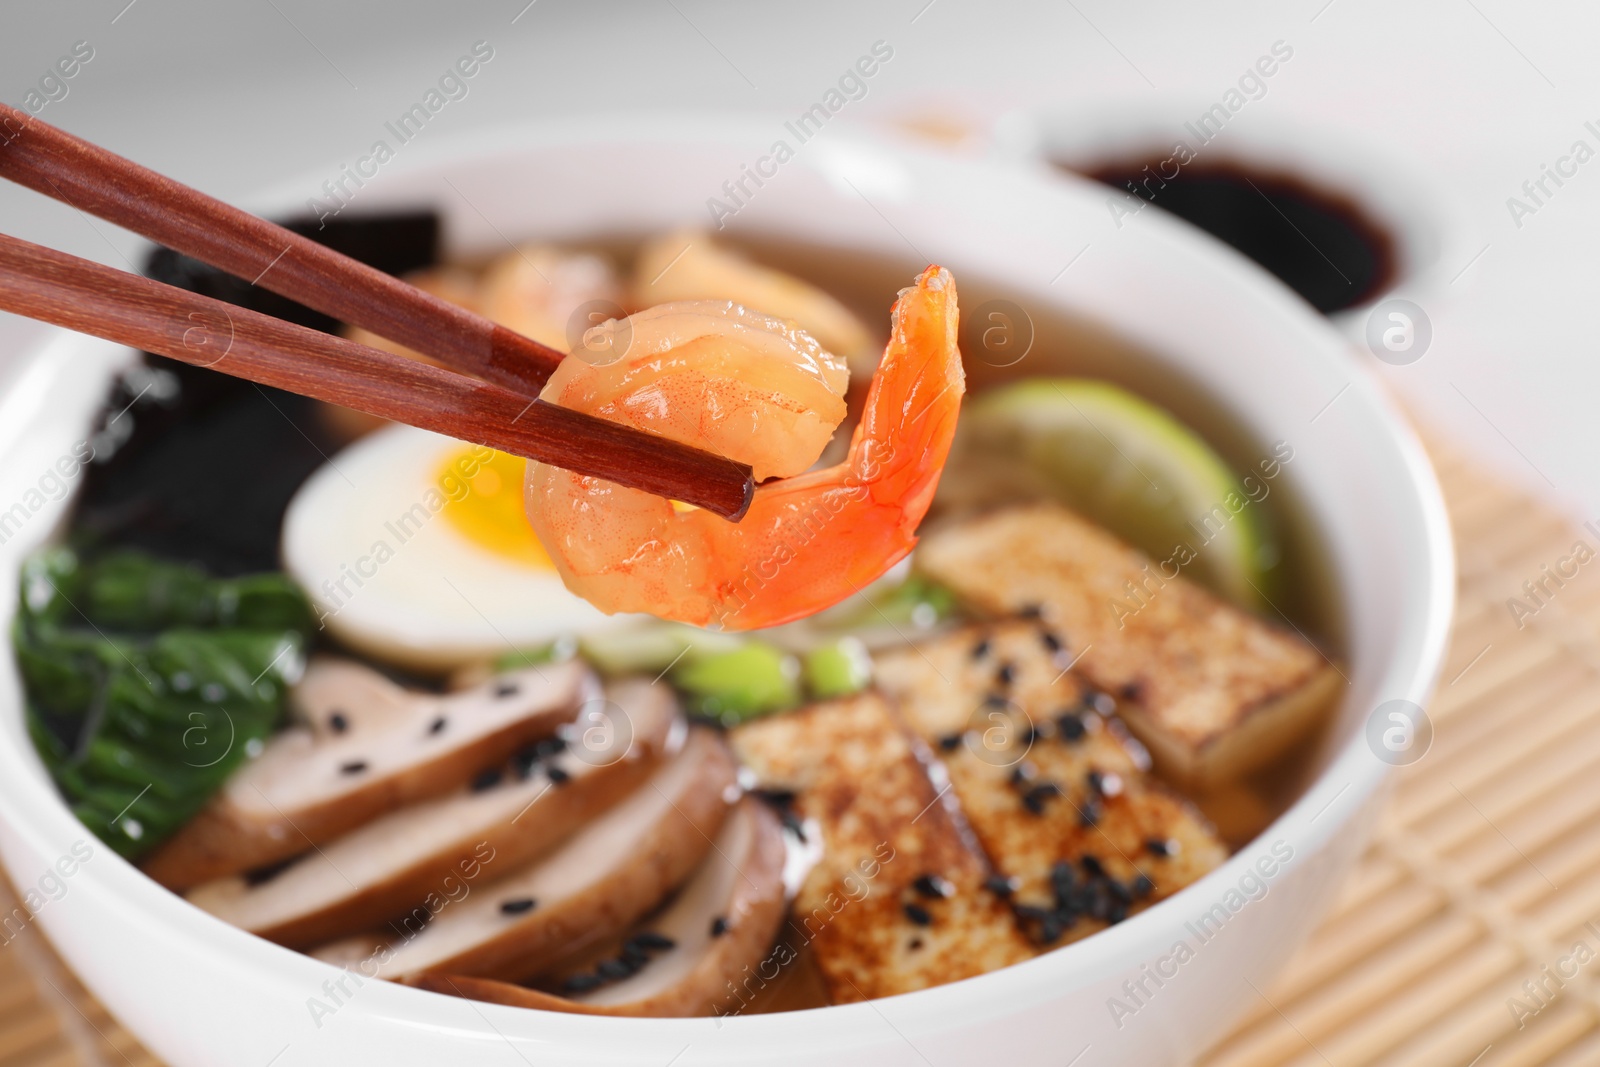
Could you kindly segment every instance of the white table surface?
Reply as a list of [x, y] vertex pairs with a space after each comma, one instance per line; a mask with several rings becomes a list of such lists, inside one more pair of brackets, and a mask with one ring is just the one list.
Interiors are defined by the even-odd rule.
[[[878, 39], [896, 49], [863, 100], [846, 109], [852, 123], [938, 116], [981, 127], [1013, 109], [1219, 96], [1275, 39], [1290, 42], [1296, 54], [1234, 124], [1287, 122], [1407, 163], [1430, 193], [1458, 205], [1469, 240], [1440, 298], [1428, 305], [1434, 344], [1418, 363], [1380, 369], [1426, 418], [1472, 445], [1487, 462], [1588, 517], [1600, 516], [1600, 371], [1592, 312], [1600, 293], [1600, 158], [1589, 162], [1518, 228], [1505, 202], [1580, 137], [1600, 152], [1584, 121], [1600, 122], [1600, 72], [1592, 53], [1600, 34], [1600, 5], [1506, 0], [1296, 0], [1278, 3], [919, 0], [762, 5], [666, 0], [584, 5], [571, 0], [476, 0], [324, 3], [317, 0], [58, 0], [0, 0], [0, 99], [18, 106], [52, 64], [82, 39], [96, 54], [41, 117], [226, 199], [355, 157], [477, 39], [490, 41], [496, 58], [434, 122], [457, 131], [519, 118], [675, 109], [794, 113], [810, 104]], [[122, 266], [131, 237], [38, 196], [0, 186], [0, 231]], [[41, 328], [0, 314], [0, 384]]]

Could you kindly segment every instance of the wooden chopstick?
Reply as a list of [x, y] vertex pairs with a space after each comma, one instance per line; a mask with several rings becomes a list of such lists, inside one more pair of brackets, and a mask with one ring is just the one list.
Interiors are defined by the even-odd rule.
[[258, 382], [693, 504], [735, 521], [744, 515], [754, 491], [749, 468], [720, 456], [540, 401], [499, 385], [402, 357], [0, 234], [0, 309]]
[[367, 329], [454, 367], [533, 397], [566, 354], [520, 335], [340, 253], [170, 179], [9, 106], [0, 104], [0, 175], [8, 179], [335, 318]]

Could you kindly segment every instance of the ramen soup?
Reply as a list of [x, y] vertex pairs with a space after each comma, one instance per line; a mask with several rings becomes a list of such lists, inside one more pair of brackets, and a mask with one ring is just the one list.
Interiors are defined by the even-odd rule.
[[[340, 966], [449, 995], [564, 1012], [662, 1017], [781, 1010], [907, 993], [1062, 950], [1174, 894], [1215, 867], [1293, 801], [1339, 687], [1341, 644], [1322, 554], [1295, 496], [1292, 447], [1253, 438], [1195, 384], [1086, 319], [1027, 302], [949, 268], [796, 244], [670, 233], [560, 247], [533, 243], [481, 261], [439, 262], [437, 220], [420, 214], [335, 222], [311, 235], [571, 354], [545, 396], [743, 458], [762, 480], [751, 515], [736, 527], [688, 507], [150, 356], [119, 380], [92, 437], [94, 460], [66, 536], [26, 561], [13, 647], [27, 690], [30, 734], [65, 799], [88, 827], [175, 894], [238, 927]], [[151, 275], [331, 331], [340, 325], [167, 252], [154, 254]]]

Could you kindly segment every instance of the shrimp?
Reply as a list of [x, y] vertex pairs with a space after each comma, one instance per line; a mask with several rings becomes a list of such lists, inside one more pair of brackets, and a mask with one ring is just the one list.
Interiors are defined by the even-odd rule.
[[663, 305], [596, 329], [627, 335], [624, 355], [608, 365], [569, 357], [547, 382], [542, 398], [751, 463], [759, 484], [745, 518], [735, 525], [704, 511], [539, 463], [529, 463], [525, 499], [530, 520], [568, 588], [607, 612], [643, 612], [696, 625], [737, 630], [774, 626], [813, 614], [860, 590], [906, 556], [916, 543], [915, 530], [929, 507], [953, 438], [965, 382], [957, 341], [957, 293], [949, 271], [933, 266], [900, 294], [892, 312], [891, 335], [845, 459], [834, 467], [808, 471], [845, 415], [846, 366], [800, 330], [726, 302], [697, 301]]

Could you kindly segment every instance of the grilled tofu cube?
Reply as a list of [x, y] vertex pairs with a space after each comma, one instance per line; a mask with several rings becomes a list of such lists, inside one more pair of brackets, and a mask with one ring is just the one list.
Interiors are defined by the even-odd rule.
[[1052, 626], [1081, 675], [1117, 698], [1121, 715], [1170, 778], [1186, 786], [1210, 789], [1261, 767], [1305, 735], [1321, 718], [1340, 689], [1341, 674], [1307, 641], [1236, 608], [1179, 575], [1168, 578], [1143, 555], [1078, 515], [1052, 504], [1010, 507], [951, 525], [922, 539], [916, 559], [921, 572], [952, 589], [965, 604], [997, 617], [1037, 611]]
[[1070, 670], [1061, 640], [1048, 628], [1032, 621], [1009, 621], [971, 628], [878, 657], [877, 684], [895, 704], [903, 721], [938, 754], [964, 816], [1004, 882], [1000, 884], [1031, 937], [1044, 947], [1085, 937], [1190, 884], [1221, 863], [1228, 852], [1193, 806], [1148, 775], [1148, 756], [1105, 714], [1113, 703]]
[[821, 857], [802, 883], [780, 941], [796, 952], [809, 944], [833, 1001], [850, 1002], [912, 991], [979, 974], [1031, 957], [1036, 952], [1000, 897], [984, 887], [993, 874], [933, 784], [911, 738], [898, 723], [881, 695], [868, 693], [753, 722], [729, 732], [735, 752], [767, 792], [780, 794], [809, 833], [820, 834]]

